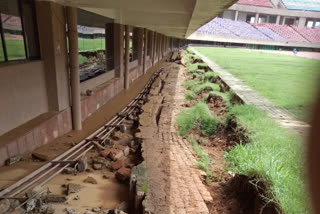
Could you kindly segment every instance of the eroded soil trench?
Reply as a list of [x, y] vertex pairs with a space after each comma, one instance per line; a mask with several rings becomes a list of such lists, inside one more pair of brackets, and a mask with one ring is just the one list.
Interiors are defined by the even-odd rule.
[[[224, 153], [229, 151], [234, 146], [240, 143], [244, 144], [249, 142], [247, 130], [237, 124], [236, 121], [229, 117], [225, 118], [228, 113], [228, 105], [243, 104], [242, 100], [234, 94], [226, 84], [217, 76], [208, 80], [211, 82], [219, 85], [221, 94], [229, 93], [230, 99], [230, 103], [225, 100], [222, 96], [211, 94], [212, 88], [205, 88], [198, 94], [194, 95], [194, 99], [186, 100], [184, 105], [190, 108], [200, 102], [206, 102], [212, 114], [226, 121], [218, 125], [214, 134], [208, 137], [198, 128], [193, 128], [190, 134], [195, 139], [202, 149], [208, 153], [211, 160], [211, 163], [209, 167], [211, 171], [210, 175], [203, 176], [202, 180], [207, 187], [212, 197], [212, 201], [206, 201], [210, 213], [215, 214], [262, 214], [260, 213], [268, 214], [279, 213], [279, 208], [272, 202], [266, 202], [264, 196], [265, 192], [265, 188], [264, 184], [255, 182], [255, 178], [250, 178], [243, 175], [236, 175], [228, 170], [228, 164], [224, 157]], [[186, 80], [198, 80], [203, 81], [201, 75], [196, 75], [197, 71], [191, 72], [187, 72], [187, 67], [193, 64], [200, 63], [197, 68], [202, 70], [200, 74], [213, 71], [200, 59], [195, 55], [191, 57], [189, 62], [186, 62], [183, 56], [187, 52], [180, 52], [181, 63], [186, 66]]]

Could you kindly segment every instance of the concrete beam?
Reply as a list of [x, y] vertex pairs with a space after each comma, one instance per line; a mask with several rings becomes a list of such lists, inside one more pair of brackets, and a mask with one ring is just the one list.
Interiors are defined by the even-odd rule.
[[71, 81], [72, 108], [73, 129], [77, 130], [81, 130], [82, 128], [81, 112], [80, 93], [80, 74], [79, 70], [78, 49], [78, 43], [77, 20], [77, 8], [67, 7], [66, 10], [67, 22], [68, 30], [69, 58], [69, 62]]

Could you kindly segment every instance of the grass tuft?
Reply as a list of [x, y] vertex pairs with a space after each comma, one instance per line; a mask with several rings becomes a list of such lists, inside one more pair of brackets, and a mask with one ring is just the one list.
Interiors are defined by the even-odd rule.
[[192, 108], [183, 110], [178, 114], [177, 121], [176, 121], [179, 127], [179, 134], [183, 136], [187, 135], [190, 130], [194, 128], [200, 128], [200, 130], [204, 132], [207, 136], [211, 136], [215, 132], [217, 124], [221, 121], [220, 120], [219, 118], [211, 114], [211, 113], [206, 103], [202, 102], [198, 103], [194, 106]]
[[190, 101], [190, 100], [194, 100], [194, 98], [195, 94], [191, 91], [190, 90], [186, 91], [185, 96], [185, 100]]
[[220, 91], [220, 86], [217, 84], [209, 82], [205, 82], [201, 84], [194, 85], [191, 89], [195, 94], [200, 94], [203, 90], [216, 91]]

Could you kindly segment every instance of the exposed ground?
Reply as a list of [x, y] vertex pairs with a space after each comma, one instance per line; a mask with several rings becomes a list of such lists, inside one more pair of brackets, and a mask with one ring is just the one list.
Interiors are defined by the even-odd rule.
[[305, 121], [309, 121], [310, 117], [309, 113], [312, 106], [315, 94], [317, 92], [318, 84], [320, 81], [319, 69], [320, 65], [320, 60], [309, 59], [291, 56], [280, 55], [264, 53], [242, 49], [218, 48], [204, 48], [200, 47], [195, 49], [203, 54], [223, 68], [241, 80], [262, 95], [268, 98], [276, 105], [289, 111], [294, 114], [297, 119]]

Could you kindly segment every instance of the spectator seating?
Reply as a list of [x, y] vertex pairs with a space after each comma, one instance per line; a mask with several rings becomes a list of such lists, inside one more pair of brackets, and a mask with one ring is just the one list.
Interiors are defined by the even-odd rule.
[[292, 28], [300, 34], [306, 39], [311, 42], [320, 42], [320, 28], [313, 28], [315, 29], [311, 28], [303, 27], [291, 26]]
[[267, 27], [273, 31], [289, 41], [306, 42], [307, 40], [294, 30], [294, 29], [287, 25], [279, 25], [273, 24], [267, 23], [269, 24], [263, 23], [265, 24], [259, 24], [259, 26], [262, 26]]

